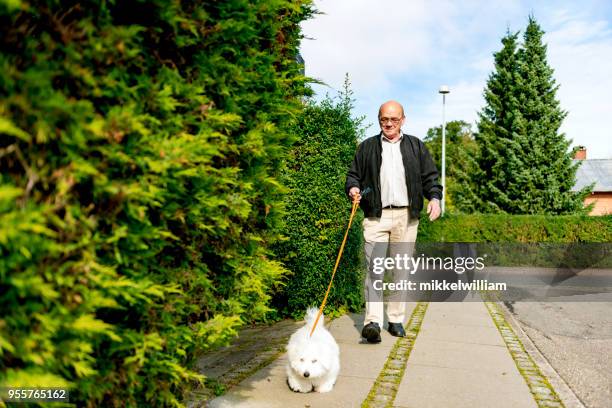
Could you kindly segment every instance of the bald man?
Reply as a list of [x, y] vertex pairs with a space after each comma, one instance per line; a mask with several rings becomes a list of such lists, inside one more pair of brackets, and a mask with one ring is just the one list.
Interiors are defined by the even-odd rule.
[[[413, 136], [401, 133], [401, 128], [405, 120], [404, 110], [401, 104], [395, 101], [388, 101], [381, 105], [378, 116], [381, 132], [365, 140], [359, 145], [346, 179], [345, 192], [351, 199], [359, 202], [364, 214], [363, 224], [366, 260], [368, 267], [365, 284], [366, 309], [362, 336], [370, 343], [381, 342], [380, 332], [384, 322], [382, 292], [374, 281], [382, 279], [381, 268], [376, 266], [376, 258], [393, 257], [400, 252], [411, 256], [416, 241], [419, 218], [425, 198], [429, 200], [427, 212], [431, 221], [439, 218], [442, 187], [438, 182], [438, 172], [429, 152], [421, 140]], [[393, 293], [393, 300], [389, 299], [387, 306], [388, 331], [392, 336], [405, 337], [404, 323], [406, 306], [405, 293]], [[397, 282], [408, 277], [406, 270], [393, 269], [393, 279]], [[360, 195], [366, 188], [370, 193]]]

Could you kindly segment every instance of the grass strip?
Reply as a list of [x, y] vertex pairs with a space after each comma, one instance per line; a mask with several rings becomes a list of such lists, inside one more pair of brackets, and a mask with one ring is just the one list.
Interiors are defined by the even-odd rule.
[[392, 406], [405, 370], [406, 365], [421, 327], [422, 322], [428, 306], [429, 302], [419, 302], [415, 307], [406, 328], [406, 337], [398, 338], [391, 351], [383, 368], [378, 376], [366, 398], [362, 404], [362, 408], [387, 408]]
[[525, 380], [539, 408], [565, 408], [563, 403], [548, 380], [542, 373], [537, 365], [525, 349], [522, 343], [510, 325], [506, 320], [502, 310], [498, 303], [494, 301], [493, 297], [483, 292], [482, 296], [488, 311], [501, 335], [520, 373]]

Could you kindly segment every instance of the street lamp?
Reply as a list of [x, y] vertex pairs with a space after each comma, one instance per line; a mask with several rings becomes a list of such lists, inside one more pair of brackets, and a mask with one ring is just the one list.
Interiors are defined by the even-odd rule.
[[446, 94], [450, 93], [448, 86], [444, 85], [440, 87], [439, 92], [443, 97], [443, 113], [442, 136], [442, 184], [443, 194], [441, 202], [441, 212], [443, 216], [445, 209], [445, 198], [447, 193], [446, 189], [445, 180], [445, 163], [446, 159], [445, 136], [446, 130], [445, 107], [445, 102]]

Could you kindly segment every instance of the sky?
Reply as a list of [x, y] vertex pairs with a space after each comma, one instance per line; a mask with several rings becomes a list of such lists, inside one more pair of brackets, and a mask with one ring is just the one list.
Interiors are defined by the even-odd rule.
[[508, 30], [520, 33], [521, 39], [531, 13], [545, 32], [544, 41], [548, 48], [548, 62], [558, 85], [557, 98], [568, 114], [560, 130], [572, 141], [572, 146], [581, 145], [587, 147], [587, 159], [612, 158], [612, 2], [605, 0], [561, 1], [447, 0], [368, 0], [315, 0], [315, 7], [322, 13], [302, 23], [304, 38], [300, 50], [305, 62], [306, 75], [323, 81], [326, 85], [313, 85], [318, 99], [328, 94], [337, 95], [348, 72], [355, 100], [354, 116], [365, 116], [365, 124], [371, 124], [365, 134], [378, 134], [377, 111], [382, 102], [392, 99], [404, 104], [406, 120], [402, 130], [423, 139], [429, 128], [442, 124], [442, 97], [438, 92], [440, 85], [447, 85], [451, 90], [446, 99], [446, 120], [465, 120], [476, 130], [477, 115], [484, 105], [483, 92], [488, 77], [493, 70], [493, 53], [501, 49], [501, 40]]

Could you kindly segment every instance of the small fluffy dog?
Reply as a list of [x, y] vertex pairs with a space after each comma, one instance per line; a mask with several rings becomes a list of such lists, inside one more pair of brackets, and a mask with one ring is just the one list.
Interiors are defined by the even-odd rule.
[[312, 337], [309, 336], [318, 312], [318, 308], [309, 308], [305, 317], [306, 325], [298, 330], [291, 336], [287, 347], [288, 361], [286, 368], [288, 386], [292, 391], [305, 393], [314, 391], [322, 393], [331, 391], [335, 383], [340, 369], [339, 348], [334, 338], [324, 326], [324, 315], [321, 316]]

